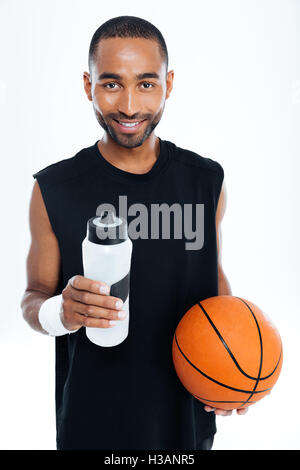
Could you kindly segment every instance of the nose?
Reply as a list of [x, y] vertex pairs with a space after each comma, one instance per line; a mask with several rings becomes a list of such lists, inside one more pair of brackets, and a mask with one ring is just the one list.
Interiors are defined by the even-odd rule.
[[138, 98], [134, 92], [134, 91], [130, 89], [126, 90], [124, 89], [121, 94], [118, 105], [118, 109], [120, 113], [125, 115], [128, 117], [138, 114], [139, 110], [139, 102]]

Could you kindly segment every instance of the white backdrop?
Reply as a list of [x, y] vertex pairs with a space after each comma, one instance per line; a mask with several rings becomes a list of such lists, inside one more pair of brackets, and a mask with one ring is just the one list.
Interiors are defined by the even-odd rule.
[[107, 19], [124, 14], [142, 17], [156, 25], [165, 37], [170, 57], [169, 70], [175, 70], [174, 87], [156, 134], [181, 146], [218, 161], [224, 168], [228, 194], [227, 208], [223, 223], [223, 266], [234, 294], [254, 302], [270, 316], [281, 333], [284, 349], [284, 362], [281, 375], [271, 394], [250, 408], [245, 416], [218, 417], [214, 449], [299, 449], [299, 354], [300, 332], [298, 287], [300, 258], [299, 253], [299, 231], [300, 57], [300, 0], [189, 0], [182, 2], [171, 0], [144, 2], [134, 0], [107, 2], [92, 0], [0, 0], [0, 37], [1, 183], [1, 328], [0, 449], [55, 449], [54, 392], [54, 340], [31, 330], [22, 317], [20, 303], [26, 284], [25, 263], [30, 241], [29, 222], [29, 201], [34, 180], [31, 174], [47, 165], [73, 155], [82, 148], [91, 145], [103, 135], [96, 121], [92, 107], [83, 90], [82, 74], [87, 68], [88, 47], [93, 33]]

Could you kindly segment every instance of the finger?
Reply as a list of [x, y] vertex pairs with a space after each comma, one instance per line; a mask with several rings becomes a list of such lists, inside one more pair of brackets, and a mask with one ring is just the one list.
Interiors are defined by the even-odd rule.
[[215, 408], [211, 407], [207, 405], [205, 405], [204, 408], [205, 411], [210, 412], [215, 411]]
[[114, 320], [102, 319], [98, 319], [90, 317], [83, 316], [83, 324], [85, 327], [96, 328], [109, 328], [115, 326], [117, 323], [118, 322]]
[[125, 319], [129, 312], [109, 309], [92, 305], [90, 305], [79, 302], [73, 301], [73, 311], [81, 314], [87, 316], [95, 318], [102, 318], [112, 320], [120, 320]]
[[109, 294], [110, 290], [110, 287], [103, 281], [96, 281], [81, 275], [76, 275], [69, 279], [68, 284], [72, 286], [74, 288], [79, 290], [88, 291], [97, 294]]
[[83, 326], [87, 327], [104, 328], [109, 328], [114, 326], [118, 323], [117, 322], [116, 320], [103, 319], [102, 317], [101, 319], [89, 317], [83, 314], [75, 312], [73, 312], [73, 315], [72, 322], [74, 322], [74, 319], [78, 321], [76, 328], [82, 327]]
[[[65, 316], [64, 323], [66, 323], [66, 327], [71, 330], [81, 328], [83, 325], [83, 319], [86, 317], [80, 313], [72, 312], [70, 316], [70, 314]], [[72, 326], [70, 329], [69, 325], [73, 325]]]
[[71, 298], [76, 301], [84, 304], [97, 306], [99, 307], [103, 307], [107, 309], [117, 310], [121, 310], [123, 307], [123, 301], [117, 297], [99, 294], [90, 292], [83, 290], [79, 290], [70, 286]]
[[220, 409], [216, 409], [215, 412], [216, 415], [223, 416], [230, 416], [232, 414], [232, 410], [226, 410]]
[[236, 411], [238, 415], [243, 415], [247, 413], [248, 411], [248, 407], [244, 408], [238, 409]]

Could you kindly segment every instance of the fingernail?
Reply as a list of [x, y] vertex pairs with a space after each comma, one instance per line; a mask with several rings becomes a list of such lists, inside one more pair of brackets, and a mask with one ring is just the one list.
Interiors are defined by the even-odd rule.
[[117, 321], [111, 320], [110, 319], [109, 323], [112, 327], [113, 326], [117, 324]]
[[127, 316], [127, 312], [124, 310], [120, 310], [122, 311], [118, 312], [118, 316], [119, 318], [123, 319]]
[[115, 307], [118, 309], [121, 309], [123, 305], [123, 302], [121, 300], [117, 300], [119, 301], [116, 301]]
[[109, 292], [109, 286], [101, 286], [100, 289], [100, 293], [104, 294], [108, 294]]

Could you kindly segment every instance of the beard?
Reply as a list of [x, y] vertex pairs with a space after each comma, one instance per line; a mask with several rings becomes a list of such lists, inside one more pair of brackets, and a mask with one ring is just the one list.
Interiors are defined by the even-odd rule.
[[124, 134], [120, 131], [118, 132], [114, 126], [110, 124], [111, 120], [116, 119], [113, 115], [109, 115], [104, 118], [101, 114], [95, 107], [93, 102], [93, 106], [96, 118], [99, 124], [107, 134], [109, 134], [113, 141], [119, 145], [126, 148], [133, 148], [141, 146], [144, 142], [152, 133], [160, 121], [164, 110], [164, 107], [153, 119], [153, 115], [145, 116], [144, 119], [147, 119], [145, 129], [137, 131], [135, 134]]

